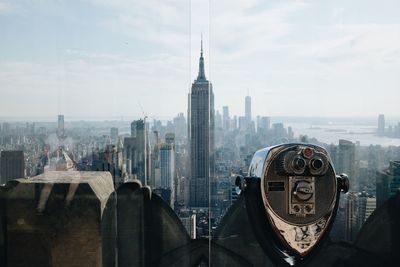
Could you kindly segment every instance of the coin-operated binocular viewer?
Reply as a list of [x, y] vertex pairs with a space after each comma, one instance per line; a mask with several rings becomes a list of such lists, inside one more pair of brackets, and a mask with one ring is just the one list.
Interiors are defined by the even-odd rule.
[[333, 166], [328, 154], [324, 148], [315, 145], [305, 144], [285, 144], [258, 150], [254, 155], [249, 168], [249, 177], [242, 179], [238, 177], [236, 181], [237, 190], [245, 195], [248, 215], [257, 239], [266, 253], [274, 260], [277, 265], [300, 265], [304, 263], [317, 252], [323, 242], [327, 237], [335, 217], [339, 201], [340, 192], [347, 192], [349, 187], [348, 178], [344, 175], [336, 176]]

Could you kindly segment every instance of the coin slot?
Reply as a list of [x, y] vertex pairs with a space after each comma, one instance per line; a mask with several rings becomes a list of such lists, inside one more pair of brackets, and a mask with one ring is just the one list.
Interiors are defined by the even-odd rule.
[[268, 191], [285, 191], [285, 187], [284, 182], [268, 182]]

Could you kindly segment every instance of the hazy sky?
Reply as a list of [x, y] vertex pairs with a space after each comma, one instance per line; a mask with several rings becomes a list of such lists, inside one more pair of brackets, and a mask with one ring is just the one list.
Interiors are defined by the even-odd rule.
[[248, 91], [253, 99], [253, 115], [336, 116], [377, 116], [378, 112], [389, 116], [400, 116], [400, 1], [345, 0], [341, 1], [315, 1], [217, 0], [213, 1], [97, 0], [70, 1], [66, 0], [0, 0], [0, 117], [10, 116], [51, 117], [59, 113], [69, 116], [101, 117], [120, 116], [138, 116], [142, 114], [141, 107], [151, 117], [170, 117], [187, 110], [187, 96], [191, 83], [197, 75], [201, 31], [204, 39], [206, 74], [213, 83], [217, 109], [222, 110], [222, 106], [228, 105], [232, 114], [244, 114], [244, 98]]

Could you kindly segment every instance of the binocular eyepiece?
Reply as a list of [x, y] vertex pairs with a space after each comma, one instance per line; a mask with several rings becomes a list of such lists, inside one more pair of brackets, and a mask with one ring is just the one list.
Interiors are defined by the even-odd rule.
[[[248, 208], [248, 215], [252, 218], [258, 218], [252, 222], [258, 230], [270, 244], [263, 246], [269, 255], [278, 255], [290, 265], [296, 265], [296, 262], [303, 261], [308, 257], [319, 247], [319, 243], [328, 235], [337, 210], [340, 192], [347, 192], [349, 185], [347, 175], [336, 176], [331, 159], [325, 149], [319, 146], [308, 144], [295, 143], [293, 144], [285, 144], [267, 148], [257, 151], [254, 155], [249, 168], [249, 177], [236, 180], [237, 192], [245, 192], [246, 200], [247, 205], [260, 205], [262, 209]], [[260, 195], [258, 204], [257, 198], [250, 195]], [[252, 197], [252, 202], [248, 201]]]

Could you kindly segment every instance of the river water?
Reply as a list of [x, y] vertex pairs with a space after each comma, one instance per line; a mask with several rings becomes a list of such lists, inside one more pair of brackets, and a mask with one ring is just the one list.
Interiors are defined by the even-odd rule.
[[376, 133], [376, 126], [368, 125], [331, 124], [316, 124], [293, 122], [288, 122], [284, 124], [286, 127], [291, 126], [293, 130], [295, 137], [298, 137], [300, 135], [306, 135], [310, 138], [314, 137], [319, 141], [325, 143], [332, 144], [338, 144], [339, 139], [345, 139], [354, 142], [360, 142], [360, 145], [367, 146], [371, 144], [375, 145], [388, 146], [400, 146], [400, 138], [393, 138], [377, 136]]

